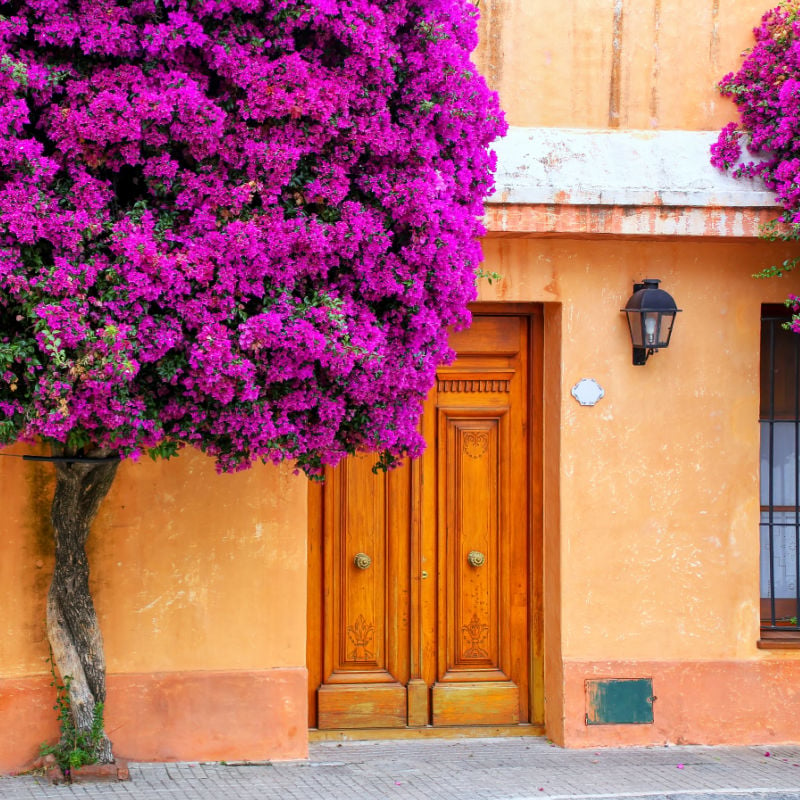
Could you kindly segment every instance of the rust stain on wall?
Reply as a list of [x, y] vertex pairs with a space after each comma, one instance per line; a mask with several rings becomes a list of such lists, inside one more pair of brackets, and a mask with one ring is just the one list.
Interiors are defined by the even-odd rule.
[[659, 97], [660, 59], [660, 50], [659, 37], [661, 25], [661, 0], [654, 0], [653, 27], [653, 58], [651, 74], [650, 113], [650, 124], [654, 127], [658, 127], [659, 108]]
[[623, 22], [623, 0], [615, 0], [613, 11], [612, 36], [612, 57], [609, 92], [609, 106], [608, 125], [612, 128], [620, 128], [621, 88], [621, 66]]
[[711, 65], [714, 71], [719, 71], [719, 53], [720, 49], [719, 28], [719, 16], [720, 4], [719, 0], [712, 0], [711, 17], [711, 35], [709, 49], [709, 56]]
[[482, 0], [475, 4], [479, 17], [479, 42], [478, 47], [473, 57], [484, 75], [490, 88], [499, 92], [502, 80], [503, 68], [503, 25], [506, 14], [504, 10], [504, 3], [493, 0]]

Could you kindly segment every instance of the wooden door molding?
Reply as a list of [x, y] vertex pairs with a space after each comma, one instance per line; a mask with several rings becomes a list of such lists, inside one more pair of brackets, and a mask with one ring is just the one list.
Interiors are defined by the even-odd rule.
[[[541, 478], [540, 449], [530, 437], [541, 436], [540, 397], [531, 397], [531, 387], [540, 387], [540, 317], [493, 314], [475, 316], [472, 328], [451, 337], [459, 357], [453, 365], [440, 368], [420, 425], [429, 447], [420, 459], [384, 476], [371, 475], [372, 457], [350, 459], [329, 473], [325, 488], [309, 488], [309, 725], [320, 729], [471, 725], [507, 726], [539, 719], [540, 698], [531, 698], [531, 686], [541, 686], [541, 530], [530, 522], [541, 509]], [[372, 557], [370, 567], [360, 570], [352, 561], [359, 551]]]

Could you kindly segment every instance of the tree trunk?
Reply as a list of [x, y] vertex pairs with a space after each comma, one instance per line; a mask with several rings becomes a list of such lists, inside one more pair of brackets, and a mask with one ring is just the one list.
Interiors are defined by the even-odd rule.
[[[57, 477], [51, 513], [55, 542], [55, 565], [47, 603], [47, 630], [54, 661], [63, 682], [69, 677], [69, 700], [74, 724], [77, 731], [88, 732], [92, 727], [96, 704], [105, 702], [105, 661], [102, 637], [88, 584], [89, 570], [85, 547], [91, 524], [102, 501], [110, 489], [118, 467], [119, 461], [101, 462], [96, 463], [78, 462], [55, 462]], [[100, 764], [113, 762], [111, 743], [103, 732], [96, 756]], [[103, 458], [110, 454], [106, 451], [94, 451], [87, 455], [93, 458]], [[54, 455], [64, 455], [54, 448]]]

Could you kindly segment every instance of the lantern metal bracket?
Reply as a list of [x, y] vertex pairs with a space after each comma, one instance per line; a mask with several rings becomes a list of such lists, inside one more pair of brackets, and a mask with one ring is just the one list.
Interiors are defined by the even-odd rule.
[[648, 357], [654, 354], [656, 350], [645, 348], [633, 347], [633, 359], [632, 361], [633, 365], [642, 365], [646, 364]]

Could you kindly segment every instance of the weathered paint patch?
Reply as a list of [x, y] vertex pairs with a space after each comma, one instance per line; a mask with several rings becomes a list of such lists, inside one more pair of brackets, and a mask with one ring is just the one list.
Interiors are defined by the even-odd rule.
[[623, 131], [512, 127], [505, 138], [494, 144], [498, 159], [495, 191], [487, 204], [569, 204], [573, 205], [762, 208], [777, 209], [773, 194], [756, 181], [738, 180], [710, 166], [710, 147], [718, 135], [712, 131]]
[[660, 40], [661, 18], [661, 0], [654, 0], [653, 13], [653, 33], [652, 56], [651, 78], [650, 101], [649, 107], [650, 113], [650, 125], [653, 127], [658, 127], [659, 121], [659, 93], [658, 91], [660, 79]]
[[624, 11], [623, 0], [614, 0], [611, 49], [612, 53], [609, 92], [609, 105], [608, 124], [610, 128], [619, 128], [621, 121], [621, 71], [622, 47]]
[[720, 67], [720, 45], [719, 22], [720, 3], [719, 0], [712, 0], [711, 17], [711, 32], [709, 48], [709, 60], [712, 67], [715, 71], [719, 71]]
[[483, 222], [490, 237], [506, 236], [523, 237], [558, 236], [582, 237], [613, 236], [631, 238], [656, 237], [669, 237], [719, 239], [758, 239], [764, 224], [774, 219], [775, 212], [758, 208], [708, 208], [686, 207], [578, 205], [548, 204], [510, 205], [487, 206]]

